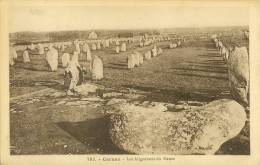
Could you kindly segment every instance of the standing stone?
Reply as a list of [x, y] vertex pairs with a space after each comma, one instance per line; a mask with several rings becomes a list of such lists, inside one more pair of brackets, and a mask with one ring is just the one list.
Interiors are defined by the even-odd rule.
[[98, 56], [94, 55], [93, 59], [90, 66], [91, 76], [92, 80], [99, 80], [103, 78], [103, 63], [102, 61]]
[[63, 44], [62, 42], [61, 48], [61, 52], [64, 52], [65, 48], [64, 42]]
[[100, 50], [101, 49], [101, 45], [99, 41], [97, 44], [97, 50]]
[[163, 112], [155, 107], [147, 108], [136, 106], [129, 104], [121, 104], [114, 106], [114, 112], [110, 118], [110, 123], [109, 132], [112, 142], [121, 149], [132, 153], [150, 155], [148, 154], [179, 155], [185, 155], [198, 154], [213, 155], [219, 148], [225, 142], [239, 134], [245, 124], [246, 118], [246, 114], [243, 107], [234, 100], [222, 99], [194, 109], [177, 112]]
[[17, 53], [15, 49], [16, 48], [11, 47], [10, 50], [9, 54], [11, 55], [9, 56], [13, 58], [11, 59], [17, 59]]
[[220, 53], [223, 57], [224, 59], [224, 55], [226, 54], [226, 49], [223, 45], [220, 49]]
[[127, 59], [127, 63], [128, 69], [133, 69], [135, 65], [135, 59], [134, 54], [129, 54], [131, 55], [128, 55]]
[[74, 44], [76, 48], [76, 51], [79, 55], [80, 53], [80, 46], [78, 40], [76, 40], [75, 39]]
[[90, 50], [90, 49], [87, 43], [84, 43], [83, 48], [83, 52], [85, 53]]
[[141, 46], [139, 47], [142, 47], [144, 46], [144, 44], [141, 40], [139, 45]]
[[14, 64], [14, 60], [13, 56], [9, 55], [9, 65], [13, 66]]
[[157, 49], [155, 45], [154, 48], [152, 50], [152, 56], [155, 57], [157, 56]]
[[71, 81], [69, 88], [71, 90], [75, 88], [77, 84], [77, 83], [79, 80], [79, 71], [77, 67], [78, 67], [78, 64], [74, 63], [76, 62], [71, 60], [68, 62], [68, 67], [70, 71], [72, 76]]
[[105, 43], [106, 47], [109, 47], [110, 44], [108, 39], [107, 41], [106, 39]]
[[96, 50], [96, 44], [94, 42], [92, 45], [92, 50]]
[[150, 41], [149, 40], [145, 40], [144, 42], [144, 46], [146, 46], [150, 45]]
[[91, 51], [89, 49], [86, 54], [87, 61], [91, 61], [92, 60]]
[[38, 43], [39, 53], [41, 55], [45, 54], [44, 53], [44, 48], [42, 44]]
[[62, 56], [62, 65], [63, 67], [67, 67], [68, 64], [70, 60], [70, 56], [69, 53], [64, 53]]
[[170, 43], [170, 49], [173, 49], [174, 47], [172, 43]]
[[151, 51], [147, 51], [149, 52], [145, 53], [145, 59], [147, 60], [151, 60]]
[[53, 47], [53, 43], [49, 43], [48, 48], [49, 49], [51, 49]]
[[23, 53], [23, 63], [27, 63], [31, 61], [30, 60], [29, 54], [27, 50], [26, 49]]
[[115, 42], [116, 46], [119, 46], [120, 45], [119, 40], [116, 40]]
[[139, 58], [140, 58], [139, 52], [134, 51], [133, 55], [134, 59], [135, 66], [138, 66], [139, 68], [140, 64], [140, 62], [139, 64], [140, 60]]
[[46, 56], [46, 60], [49, 66], [51, 71], [57, 71], [58, 67], [58, 52], [54, 47], [52, 48], [47, 52]]
[[30, 50], [34, 50], [36, 47], [32, 42], [31, 45], [29, 47]]
[[226, 49], [226, 53], [224, 55], [224, 60], [227, 61], [228, 61], [230, 52], [229, 48], [227, 51]]
[[121, 47], [121, 51], [124, 52], [126, 51], [126, 43], [122, 43]]
[[140, 52], [139, 54], [139, 65], [142, 65], [143, 63], [143, 56]]
[[75, 51], [74, 50], [73, 55], [71, 59], [73, 61], [79, 66], [78, 53], [79, 52]]
[[234, 50], [230, 52], [228, 63], [229, 82], [230, 88], [230, 93], [234, 100], [238, 101], [240, 103], [245, 106], [249, 105], [248, 104], [249, 81], [249, 58], [248, 53], [246, 47], [235, 47], [235, 49]]
[[116, 46], [116, 53], [119, 54], [120, 50], [119, 46]]
[[218, 43], [219, 48], [220, 50], [223, 46], [223, 44], [220, 40]]
[[163, 51], [160, 47], [158, 50], [158, 55], [160, 55], [164, 52]]
[[219, 49], [219, 43], [217, 42], [215, 44], [217, 49], [218, 47]]

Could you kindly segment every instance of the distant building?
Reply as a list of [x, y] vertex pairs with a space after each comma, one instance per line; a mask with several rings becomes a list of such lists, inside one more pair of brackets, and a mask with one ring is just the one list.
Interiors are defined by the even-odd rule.
[[87, 38], [92, 39], [97, 39], [97, 35], [93, 30], [89, 35], [89, 37]]

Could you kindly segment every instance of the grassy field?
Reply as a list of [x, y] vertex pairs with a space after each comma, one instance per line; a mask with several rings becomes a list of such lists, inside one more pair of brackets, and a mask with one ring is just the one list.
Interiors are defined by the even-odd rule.
[[[169, 49], [169, 41], [160, 42], [141, 48], [136, 44], [127, 45], [127, 52], [115, 54], [115, 45], [91, 53], [97, 55], [102, 59], [104, 67], [104, 77], [101, 81], [93, 82], [115, 91], [130, 89], [145, 91], [145, 95], [138, 101], [153, 101], [175, 103], [181, 100], [210, 101], [222, 98], [230, 98], [228, 83], [227, 65], [219, 54], [213, 42], [210, 38], [190, 39], [175, 49]], [[18, 106], [12, 102], [11, 107], [22, 113], [11, 113], [10, 117], [11, 141], [11, 146], [15, 146], [15, 149], [10, 152], [13, 154], [127, 154], [114, 146], [108, 136], [107, 119], [106, 110], [104, 106], [95, 108], [88, 106], [85, 108], [78, 107], [72, 108], [65, 105], [56, 105], [60, 98], [50, 98], [46, 96], [41, 98], [41, 102]], [[61, 67], [61, 56], [59, 56], [59, 68], [57, 72], [48, 72], [45, 59], [45, 55], [31, 55], [31, 64], [22, 64], [22, 52], [18, 51], [18, 59], [13, 67], [10, 67], [10, 98], [36, 91], [41, 90], [45, 88], [62, 89], [62, 85], [64, 68]], [[225, 143], [216, 154], [250, 154], [249, 141], [249, 121], [238, 136]], [[143, 54], [152, 49], [154, 45], [163, 49], [163, 55], [158, 56], [149, 61], [144, 61], [143, 65], [132, 70], [127, 70], [126, 59], [127, 55], [135, 50]], [[79, 58], [80, 64], [89, 68], [89, 62], [86, 62], [86, 54], [81, 54]], [[97, 95], [101, 96], [103, 91]]]

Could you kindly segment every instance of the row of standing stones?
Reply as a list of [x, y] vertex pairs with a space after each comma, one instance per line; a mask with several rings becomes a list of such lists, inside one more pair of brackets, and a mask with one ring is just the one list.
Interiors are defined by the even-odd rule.
[[[160, 103], [153, 105], [144, 103], [140, 104], [129, 103], [123, 99], [117, 99], [109, 93], [103, 95], [103, 98], [114, 97], [104, 105], [112, 106], [113, 111], [109, 112], [110, 116], [110, 125], [109, 133], [113, 143], [121, 149], [136, 154], [173, 154], [177, 155], [186, 154], [214, 154], [223, 143], [236, 136], [241, 131], [245, 124], [246, 118], [244, 107], [248, 102], [247, 98], [249, 77], [248, 55], [244, 48], [236, 48], [230, 55], [228, 63], [228, 67], [230, 88], [230, 92], [234, 100], [225, 99], [217, 100], [207, 104], [195, 102], [196, 106], [188, 106], [184, 103], [170, 104], [165, 105]], [[81, 86], [76, 87], [76, 91], [81, 95], [88, 96], [88, 93], [95, 92], [98, 88], [96, 85], [86, 84]], [[50, 95], [52, 97], [59, 97], [67, 94], [61, 92], [57, 92]], [[70, 104], [66, 101], [63, 101], [64, 104]], [[194, 102], [187, 104], [189, 105], [195, 104]], [[79, 104], [72, 104], [77, 106]]]
[[249, 76], [248, 53], [245, 47], [240, 48], [236, 47], [231, 53], [229, 58], [228, 65], [229, 82], [231, 95], [234, 100], [224, 99], [214, 101], [202, 106], [172, 113], [168, 111], [153, 110], [157, 108], [167, 110], [162, 107], [142, 107], [127, 103], [114, 105], [115, 112], [110, 115], [110, 128], [109, 132], [113, 143], [121, 149], [136, 154], [167, 154], [171, 155], [198, 154], [202, 154], [211, 155], [215, 153], [223, 143], [239, 134], [242, 129], [245, 125], [246, 117], [245, 107], [248, 106], [248, 101], [247, 97], [249, 89]]

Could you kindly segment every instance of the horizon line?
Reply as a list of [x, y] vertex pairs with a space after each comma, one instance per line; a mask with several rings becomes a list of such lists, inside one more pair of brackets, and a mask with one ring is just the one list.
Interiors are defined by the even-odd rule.
[[121, 29], [123, 28], [118, 29], [114, 28], [106, 29], [100, 29], [96, 28], [90, 29], [81, 29], [65, 30], [60, 30], [44, 31], [23, 31], [9, 32], [9, 34], [12, 33], [20, 33], [25, 32], [42, 33], [58, 32], [75, 31], [105, 31], [105, 30], [110, 31], [108, 30], [112, 31], [127, 30], [157, 30], [174, 29], [187, 29], [192, 28], [196, 29], [205, 28], [222, 28], [239, 27], [249, 27], [249, 25], [227, 25], [225, 26], [221, 25], [219, 26], [205, 26], [185, 27], [176, 27], [154, 28], [129, 28]]

